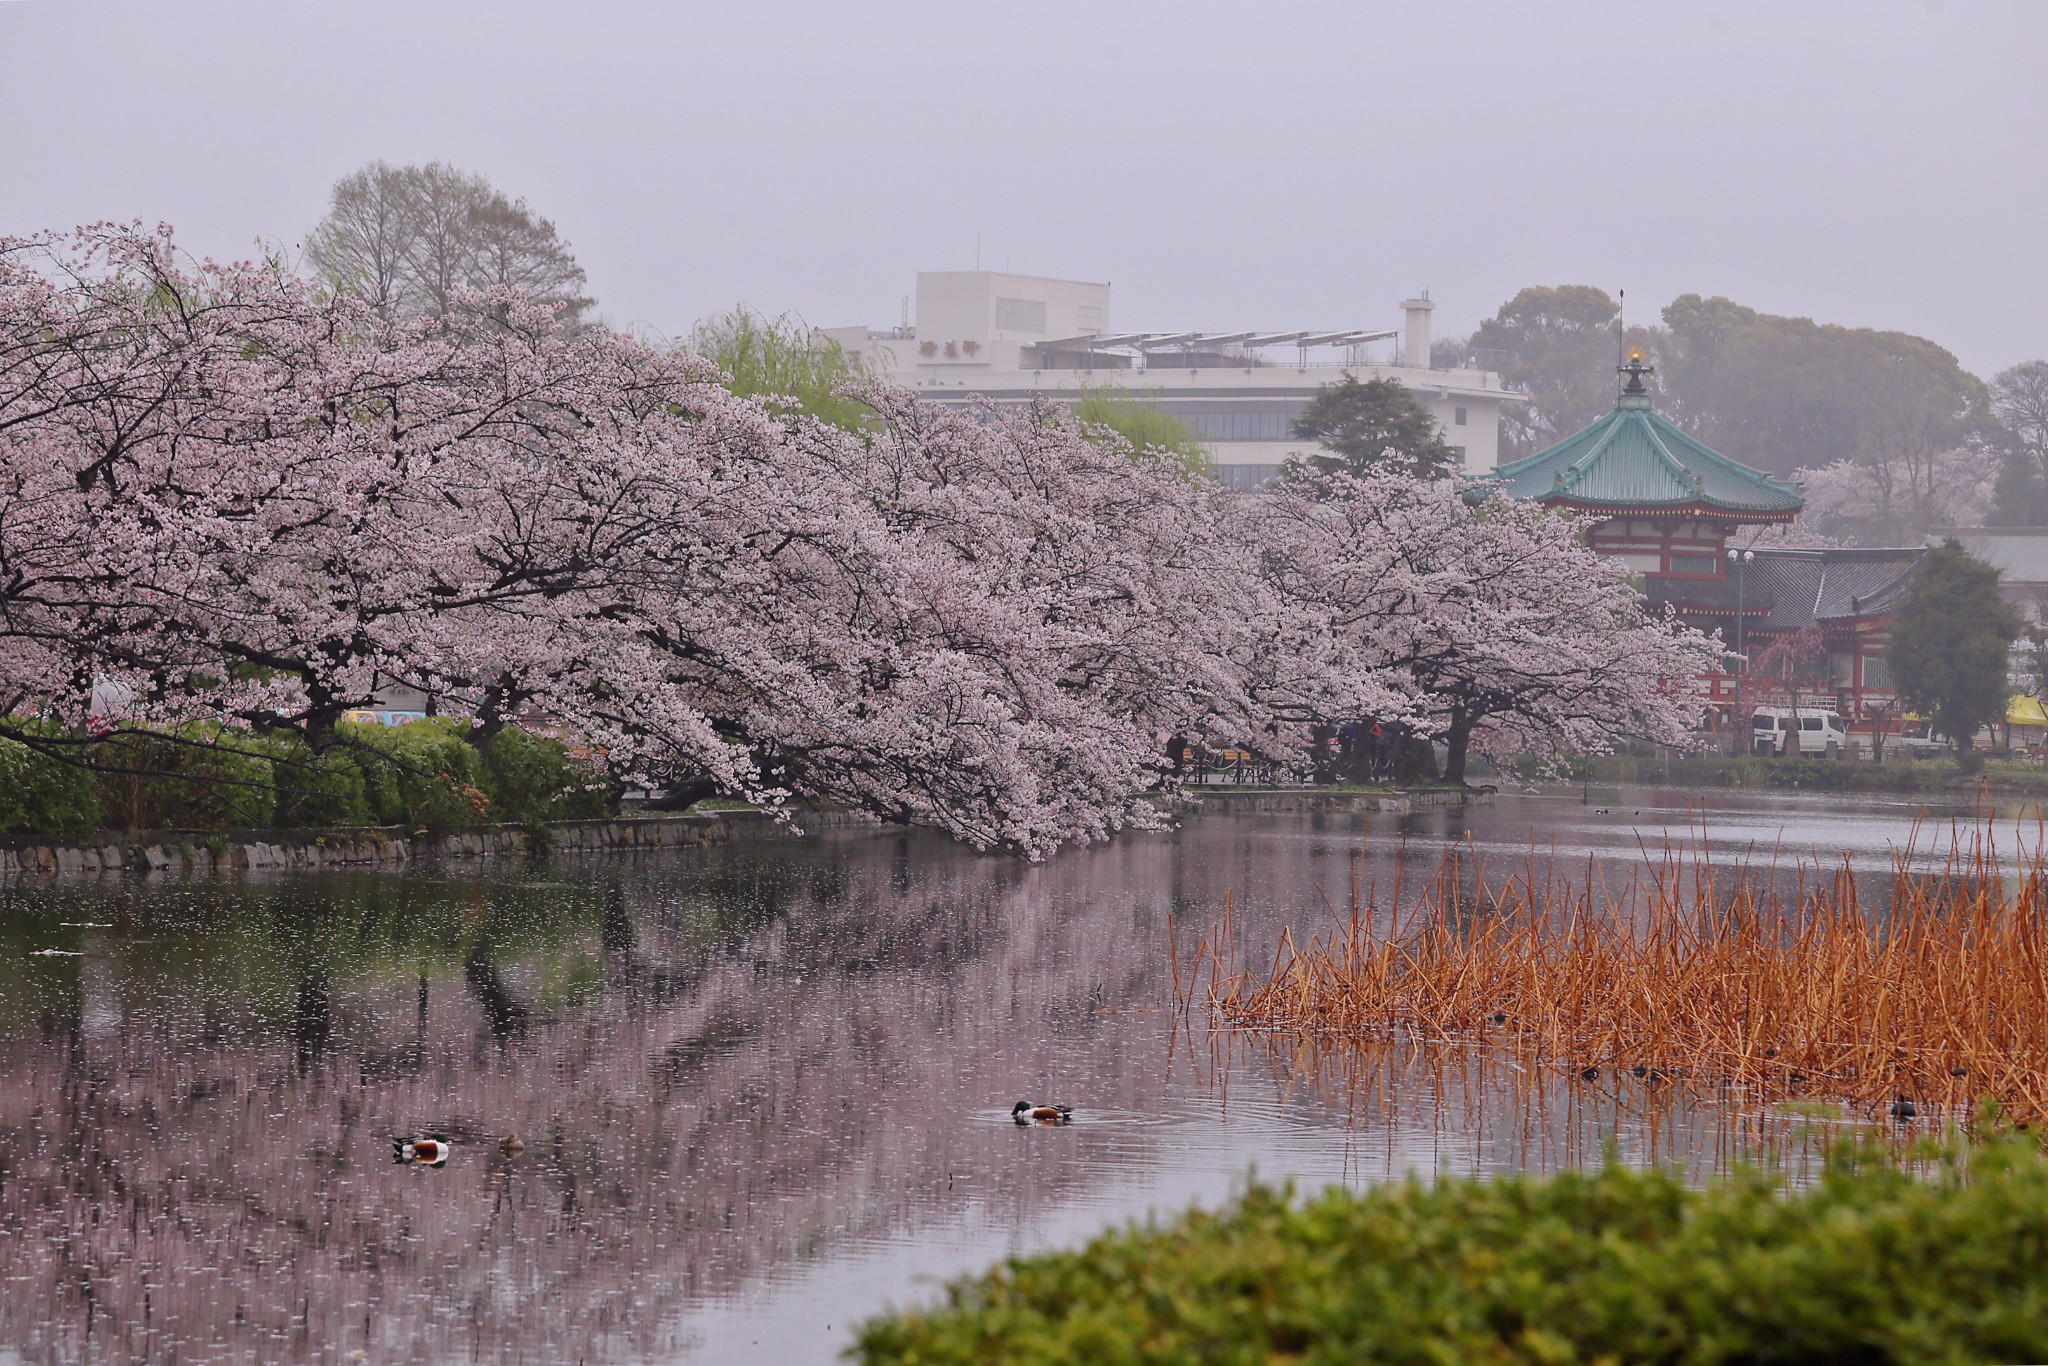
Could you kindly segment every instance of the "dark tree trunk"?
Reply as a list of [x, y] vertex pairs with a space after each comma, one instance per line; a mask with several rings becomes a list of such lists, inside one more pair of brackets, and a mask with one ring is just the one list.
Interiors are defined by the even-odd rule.
[[1311, 726], [1310, 734], [1311, 782], [1319, 786], [1335, 782], [1333, 742], [1337, 729], [1326, 725]]
[[685, 810], [697, 802], [718, 794], [718, 787], [714, 781], [702, 778], [679, 784], [650, 798], [645, 804], [647, 809], [655, 811], [678, 811]]
[[1389, 742], [1393, 747], [1391, 778], [1397, 785], [1436, 781], [1438, 774], [1433, 744], [1428, 739], [1414, 734], [1403, 727], [1398, 727]]
[[1454, 709], [1446, 735], [1447, 753], [1443, 776], [1445, 782], [1461, 786], [1465, 784], [1468, 752], [1474, 719], [1461, 709]]
[[1368, 778], [1363, 728], [1355, 725], [1345, 727], [1340, 733], [1338, 751], [1338, 770], [1340, 781], [1349, 784], [1360, 783]]

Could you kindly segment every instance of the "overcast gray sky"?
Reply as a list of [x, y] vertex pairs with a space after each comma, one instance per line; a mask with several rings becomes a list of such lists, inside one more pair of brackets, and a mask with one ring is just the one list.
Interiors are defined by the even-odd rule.
[[523, 3], [92, 3], [0, 2], [0, 233], [133, 216], [172, 222], [192, 250], [243, 257], [260, 236], [297, 244], [336, 178], [366, 161], [443, 159], [483, 174], [554, 219], [586, 267], [606, 318], [681, 333], [697, 317], [741, 301], [826, 324], [892, 324], [918, 269], [955, 269], [984, 266], [1113, 282], [1112, 322], [1121, 328], [1393, 326], [1398, 299], [1426, 285], [1439, 302], [1438, 333], [1467, 330], [1522, 285], [1581, 282], [1626, 289], [1636, 318], [1693, 289], [1770, 311], [1919, 332], [1948, 346], [1979, 375], [2048, 351], [2048, 3], [1642, 4], [1171, 4]]

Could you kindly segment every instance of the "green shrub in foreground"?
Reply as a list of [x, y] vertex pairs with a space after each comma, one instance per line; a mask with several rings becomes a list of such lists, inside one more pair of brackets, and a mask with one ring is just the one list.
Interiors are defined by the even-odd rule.
[[364, 768], [357, 755], [339, 747], [317, 754], [302, 736], [292, 732], [265, 736], [265, 748], [272, 758], [273, 779], [276, 785], [274, 824], [281, 828], [349, 827], [373, 824], [367, 796]]
[[1306, 1202], [1257, 1186], [1220, 1213], [1189, 1212], [1167, 1224], [1106, 1233], [1079, 1250], [1014, 1259], [989, 1274], [955, 1283], [941, 1307], [889, 1314], [862, 1326], [851, 1354], [868, 1363], [1104, 1362], [1912, 1362], [2048, 1360], [2048, 1166], [2033, 1143], [2006, 1138], [1972, 1152], [1966, 1179], [1952, 1160], [1931, 1180], [1900, 1170], [1875, 1149], [1840, 1150], [1814, 1188], [1787, 1194], [1766, 1176], [1746, 1174], [1694, 1191], [1673, 1175], [1611, 1166], [1598, 1172], [1331, 1191]]

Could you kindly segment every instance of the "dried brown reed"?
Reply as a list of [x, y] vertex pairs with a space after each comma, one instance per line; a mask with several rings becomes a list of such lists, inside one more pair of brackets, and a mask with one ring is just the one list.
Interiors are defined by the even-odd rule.
[[1173, 974], [1183, 1011], [1202, 998], [1215, 1018], [1235, 1028], [1339, 1039], [1459, 1040], [1506, 1047], [1524, 1060], [1603, 1084], [1714, 1090], [1761, 1103], [1812, 1098], [1854, 1105], [1874, 1114], [1969, 1105], [1989, 1095], [2019, 1122], [2048, 1119], [2048, 961], [2044, 961], [2044, 840], [2004, 862], [1988, 820], [1958, 830], [1938, 864], [1916, 859], [1912, 844], [1893, 854], [1889, 898], [1866, 903], [1847, 858], [1837, 866], [1713, 867], [1699, 838], [1647, 849], [1624, 889], [1613, 893], [1592, 864], [1576, 884], [1546, 864], [1490, 885], [1475, 849], [1452, 849], [1408, 906], [1398, 883], [1384, 908], [1354, 870], [1348, 920], [1305, 941], [1283, 931], [1271, 971], [1262, 978], [1239, 967], [1236, 920], [1230, 909]]

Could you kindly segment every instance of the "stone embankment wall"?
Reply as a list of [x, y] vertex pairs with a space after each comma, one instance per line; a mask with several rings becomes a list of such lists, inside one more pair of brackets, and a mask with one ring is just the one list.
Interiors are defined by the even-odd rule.
[[1306, 789], [1226, 790], [1184, 788], [1182, 799], [1188, 805], [1215, 811], [1254, 813], [1324, 812], [1403, 813], [1437, 807], [1452, 807], [1491, 802], [1495, 791], [1490, 788], [1429, 788], [1375, 792], [1349, 792]]
[[[0, 874], [315, 868], [392, 865], [423, 859], [468, 859], [522, 853], [528, 848], [528, 833], [516, 826], [492, 826], [438, 836], [421, 836], [390, 827], [294, 831], [137, 832], [103, 835], [80, 845], [53, 845], [16, 841], [0, 847]], [[624, 849], [691, 847], [726, 843], [738, 838], [784, 838], [792, 832], [764, 811], [737, 810], [560, 823], [551, 828], [554, 850], [560, 854]], [[801, 830], [860, 822], [852, 813], [805, 811], [795, 817]]]

